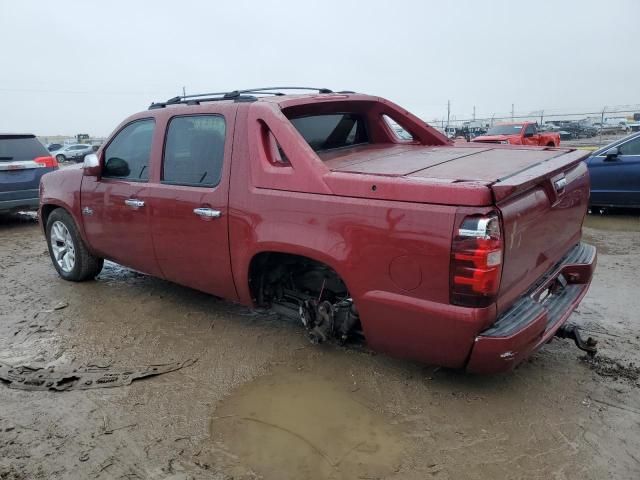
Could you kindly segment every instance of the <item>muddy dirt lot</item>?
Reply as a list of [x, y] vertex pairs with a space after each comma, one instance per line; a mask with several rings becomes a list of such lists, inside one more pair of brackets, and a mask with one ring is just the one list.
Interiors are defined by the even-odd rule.
[[300, 326], [273, 316], [260, 315], [209, 296], [109, 264], [95, 282], [72, 284], [60, 280], [51, 265], [38, 224], [23, 215], [0, 219], [0, 363], [71, 370], [82, 367], [115, 369], [196, 359], [192, 366], [116, 388], [59, 392], [14, 390], [0, 383], [0, 479], [255, 479], [600, 479], [640, 479], [640, 273], [640, 218], [620, 214], [588, 217], [584, 237], [599, 247], [599, 264], [592, 289], [572, 319], [599, 340], [601, 349], [596, 362], [589, 363], [567, 339], [554, 341], [510, 375], [478, 377], [375, 355], [362, 348], [309, 345]]

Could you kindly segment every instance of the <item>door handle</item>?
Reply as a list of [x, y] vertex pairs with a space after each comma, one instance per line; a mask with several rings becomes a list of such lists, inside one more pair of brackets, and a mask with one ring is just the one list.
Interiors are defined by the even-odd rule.
[[210, 208], [198, 207], [200, 208], [195, 208], [193, 211], [195, 215], [208, 218], [217, 218], [221, 217], [222, 213], [221, 211], [212, 209]]
[[124, 201], [125, 205], [126, 205], [135, 209], [139, 208], [144, 207], [145, 203], [144, 201], [136, 199], [128, 199]]

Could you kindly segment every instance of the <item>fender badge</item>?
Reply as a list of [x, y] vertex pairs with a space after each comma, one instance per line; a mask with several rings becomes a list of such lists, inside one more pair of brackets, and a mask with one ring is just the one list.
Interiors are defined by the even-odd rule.
[[93, 215], [93, 211], [91, 208], [87, 207], [83, 207], [82, 210], [82, 214], [88, 216], [89, 216]]

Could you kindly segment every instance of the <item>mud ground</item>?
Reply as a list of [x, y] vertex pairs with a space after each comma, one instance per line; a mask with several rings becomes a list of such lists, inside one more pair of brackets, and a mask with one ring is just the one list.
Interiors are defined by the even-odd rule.
[[587, 218], [585, 238], [599, 247], [599, 266], [590, 292], [572, 319], [600, 341], [598, 360], [590, 364], [568, 340], [555, 340], [511, 374], [491, 377], [472, 376], [373, 354], [364, 349], [309, 345], [299, 325], [275, 317], [260, 315], [204, 294], [108, 264], [95, 283], [73, 284], [60, 280], [52, 267], [37, 223], [25, 216], [0, 218], [0, 362], [35, 367], [75, 368], [90, 365], [115, 368], [198, 359], [192, 366], [116, 388], [65, 392], [32, 392], [13, 390], [0, 383], [0, 479], [401, 479], [640, 479], [640, 274], [640, 217], [617, 213]]

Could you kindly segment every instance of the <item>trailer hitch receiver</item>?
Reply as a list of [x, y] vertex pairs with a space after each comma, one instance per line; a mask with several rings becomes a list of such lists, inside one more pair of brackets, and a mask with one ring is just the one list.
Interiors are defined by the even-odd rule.
[[586, 341], [580, 335], [577, 325], [565, 324], [556, 331], [555, 337], [572, 339], [578, 348], [586, 352], [589, 357], [594, 357], [597, 352], [597, 341], [591, 337], [588, 337]]

